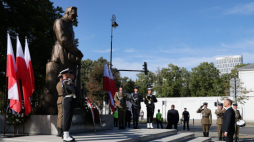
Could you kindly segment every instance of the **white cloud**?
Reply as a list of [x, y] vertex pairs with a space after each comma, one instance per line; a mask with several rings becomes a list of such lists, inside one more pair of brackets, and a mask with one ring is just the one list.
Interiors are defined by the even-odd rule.
[[128, 50], [124, 50], [124, 52], [130, 53], [137, 52], [137, 50], [133, 49], [126, 49]]
[[246, 15], [250, 15], [254, 14], [254, 2], [253, 2], [251, 3], [250, 3], [242, 5], [238, 5], [232, 8], [225, 11], [224, 14], [230, 15], [231, 14]]
[[230, 48], [236, 48], [234, 49], [238, 48], [239, 50], [239, 48], [244, 49], [254, 49], [254, 38], [252, 39], [246, 39], [241, 41], [237, 41], [237, 42], [231, 44], [221, 43], [222, 48], [223, 47]]
[[[110, 49], [105, 49], [107, 50], [95, 50], [91, 52], [100, 53], [110, 53]], [[113, 48], [112, 52], [115, 51]]]

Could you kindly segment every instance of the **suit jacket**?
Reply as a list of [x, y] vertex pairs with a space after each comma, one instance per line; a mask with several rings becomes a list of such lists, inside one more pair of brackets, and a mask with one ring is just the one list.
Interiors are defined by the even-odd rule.
[[227, 132], [228, 134], [233, 135], [235, 132], [235, 113], [232, 107], [231, 107], [227, 109], [224, 114], [223, 118], [222, 131], [223, 133]]
[[168, 109], [167, 117], [168, 123], [178, 123], [179, 119], [179, 114], [177, 110], [173, 109], [169, 110]]

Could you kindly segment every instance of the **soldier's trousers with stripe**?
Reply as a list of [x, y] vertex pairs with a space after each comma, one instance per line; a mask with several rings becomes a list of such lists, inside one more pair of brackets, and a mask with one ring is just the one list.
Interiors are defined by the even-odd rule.
[[147, 123], [152, 123], [153, 122], [154, 108], [151, 108], [147, 107]]
[[65, 97], [63, 101], [63, 131], [66, 132], [64, 131], [69, 131], [70, 129], [71, 124], [73, 115], [74, 105], [74, 99], [71, 97]]

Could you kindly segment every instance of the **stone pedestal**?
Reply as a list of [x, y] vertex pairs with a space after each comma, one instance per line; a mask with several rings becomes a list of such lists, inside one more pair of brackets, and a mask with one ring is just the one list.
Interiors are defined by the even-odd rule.
[[[56, 135], [57, 133], [57, 115], [30, 115], [26, 122], [24, 126], [25, 127], [25, 133], [32, 134], [51, 135]], [[72, 125], [70, 131], [70, 133], [79, 133], [91, 131], [94, 131], [93, 125], [91, 124], [86, 124], [86, 122], [83, 115], [74, 115], [72, 121]], [[113, 125], [114, 121], [113, 115], [103, 115], [101, 116], [102, 122], [102, 126], [104, 130], [108, 130], [113, 129]], [[3, 133], [4, 129], [4, 115], [0, 115], [0, 133]], [[21, 133], [23, 132], [23, 127], [22, 125], [18, 125], [17, 128], [20, 134]], [[95, 129], [98, 130], [102, 130], [100, 126], [98, 125], [96, 125]], [[9, 131], [7, 132], [9, 133], [13, 133], [13, 127], [11, 126]]]

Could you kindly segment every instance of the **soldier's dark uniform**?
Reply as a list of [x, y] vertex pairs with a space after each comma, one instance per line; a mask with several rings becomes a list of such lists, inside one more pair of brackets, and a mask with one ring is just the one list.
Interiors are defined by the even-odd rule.
[[[223, 116], [225, 112], [225, 110], [221, 109], [220, 110], [219, 108], [215, 110], [215, 114], [217, 115], [217, 120], [216, 125], [217, 123], [218, 136], [219, 140], [222, 140], [223, 136], [224, 138], [222, 131]], [[223, 104], [221, 103], [217, 104], [220, 106], [223, 106]]]
[[[68, 141], [76, 141], [75, 140], [75, 139], [70, 136], [69, 137], [69, 132], [71, 125], [73, 114], [73, 112], [75, 104], [75, 100], [76, 96], [75, 94], [77, 93], [77, 89], [72, 81], [73, 80], [67, 79], [63, 79], [62, 88], [63, 86], [63, 97], [64, 95], [63, 104], [63, 121], [64, 141], [67, 141], [67, 140], [64, 139], [68, 139]], [[72, 73], [72, 72], [68, 70], [70, 69], [66, 69], [61, 72], [61, 74], [63, 74], [67, 72]], [[72, 140], [69, 139], [71, 138]]]
[[[126, 100], [130, 100], [129, 99], [126, 93], [120, 92], [121, 91], [117, 92], [116, 91], [114, 98], [115, 103], [116, 101], [116, 105], [118, 109], [118, 117], [119, 125], [119, 129], [125, 129], [125, 124], [124, 126], [125, 121], [125, 117], [127, 105], [126, 104]], [[123, 87], [122, 85], [119, 87]]]
[[[145, 102], [147, 109], [147, 128], [153, 128], [152, 124], [153, 122], [153, 118], [155, 106], [154, 103], [158, 101], [157, 100], [155, 96], [151, 94], [152, 95], [148, 95], [148, 93], [145, 98], [144, 104]], [[152, 90], [152, 88], [148, 88], [148, 90]]]
[[202, 125], [203, 133], [204, 137], [209, 137], [209, 129], [212, 124], [212, 114], [210, 109], [206, 108], [202, 109], [203, 105], [208, 105], [207, 104], [206, 102], [204, 103], [203, 104], [196, 112], [199, 113], [203, 114], [202, 115], [201, 123]]
[[[57, 108], [58, 106], [58, 116], [57, 123], [58, 131], [58, 135], [56, 136], [62, 136], [63, 134], [62, 124], [63, 116], [63, 107], [62, 102], [64, 97], [63, 96], [62, 81], [59, 81], [57, 84], [56, 88], [58, 93]], [[62, 74], [60, 74], [58, 75], [59, 79], [62, 78]]]
[[[243, 119], [242, 118], [242, 117], [239, 111], [240, 110], [234, 109], [235, 115], [235, 132], [234, 137], [236, 141], [238, 140], [239, 136], [239, 127], [237, 127], [236, 122]], [[233, 106], [239, 106], [237, 104], [233, 104]]]
[[[133, 121], [133, 128], [135, 129], [139, 129], [138, 123], [141, 106], [140, 103], [143, 102], [143, 99], [141, 94], [137, 93], [132, 93], [131, 96], [130, 101], [132, 105]], [[138, 89], [138, 86], [135, 86], [134, 89]]]

